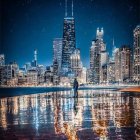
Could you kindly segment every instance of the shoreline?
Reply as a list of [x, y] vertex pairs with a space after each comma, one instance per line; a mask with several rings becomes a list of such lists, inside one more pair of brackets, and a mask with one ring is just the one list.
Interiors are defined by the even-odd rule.
[[134, 86], [136, 87], [131, 87], [119, 89], [119, 91], [124, 92], [140, 92], [140, 86]]
[[[117, 89], [122, 88], [120, 89], [127, 87], [125, 88], [130, 87], [138, 87], [138, 85], [86, 85], [84, 86], [79, 86], [79, 88], [106, 88], [104, 89], [109, 88], [119, 88]], [[0, 86], [0, 88], [72, 88], [72, 86], [64, 86], [60, 85], [62, 86]]]
[[[61, 86], [57, 86], [43, 87], [38, 86], [36, 87], [26, 87], [28, 86], [21, 87], [17, 86], [19, 87], [0, 87], [1, 94], [0, 92], [0, 98], [9, 97], [24, 95], [34, 94], [43, 93], [53, 92], [68, 91], [72, 90], [72, 87]], [[133, 85], [133, 86], [128, 85], [126, 86], [127, 85], [113, 86], [114, 85], [110, 86], [101, 86], [97, 85], [99, 86], [83, 86], [79, 87], [78, 91], [83, 90], [109, 90], [121, 92], [136, 92], [140, 93], [140, 86]]]

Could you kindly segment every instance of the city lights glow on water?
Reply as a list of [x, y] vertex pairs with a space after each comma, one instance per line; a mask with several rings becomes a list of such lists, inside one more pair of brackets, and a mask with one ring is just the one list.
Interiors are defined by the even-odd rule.
[[116, 91], [110, 90], [81, 90], [78, 92], [79, 96], [78, 98], [73, 98], [73, 91], [64, 91], [44, 93], [11, 97], [3, 98], [0, 99], [0, 138], [12, 137], [21, 139], [26, 138], [45, 138], [49, 140], [58, 139], [78, 140], [93, 139], [123, 139], [127, 140], [140, 139], [140, 95], [132, 93], [124, 93]]

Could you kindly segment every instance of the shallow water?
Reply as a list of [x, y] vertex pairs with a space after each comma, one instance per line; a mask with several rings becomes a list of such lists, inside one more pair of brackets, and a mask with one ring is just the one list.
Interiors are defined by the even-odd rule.
[[132, 140], [136, 140], [140, 139], [140, 97], [138, 94], [128, 93], [123, 93], [115, 91], [109, 90], [81, 90], [78, 92], [79, 96], [78, 98], [73, 98], [73, 91], [62, 91], [46, 93], [27, 95], [11, 97], [3, 98], [0, 99], [0, 139], [20, 139], [18, 140], [27, 139], [35, 139], [58, 140]]

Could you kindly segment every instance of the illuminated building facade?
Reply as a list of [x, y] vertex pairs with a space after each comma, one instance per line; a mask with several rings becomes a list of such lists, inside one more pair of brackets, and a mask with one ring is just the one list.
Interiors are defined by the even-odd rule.
[[57, 60], [58, 64], [58, 69], [59, 67], [58, 71], [60, 74], [62, 60], [62, 47], [63, 39], [61, 38], [55, 38], [53, 42], [53, 62]]
[[96, 38], [99, 39], [100, 53], [100, 84], [102, 84], [103, 82], [103, 84], [107, 83], [107, 66], [109, 59], [109, 55], [107, 51], [106, 50], [106, 45], [103, 41], [103, 39], [104, 31], [102, 27], [100, 32], [98, 28], [97, 31], [97, 33]]
[[107, 65], [107, 82], [108, 84], [112, 84], [115, 83], [115, 54], [116, 46], [114, 44], [114, 37], [113, 39], [113, 45], [112, 49], [113, 47], [112, 51], [112, 55], [110, 59], [109, 57], [109, 61]]
[[132, 69], [132, 57], [131, 52], [132, 54], [130, 47], [125, 45], [122, 46], [122, 47], [118, 49], [118, 48], [116, 49], [115, 54], [115, 78], [116, 82], [127, 82], [127, 83], [131, 81]]
[[107, 81], [107, 78], [106, 80], [103, 78], [108, 77], [104, 75], [105, 73], [105, 65], [107, 64], [108, 60], [108, 53], [106, 51], [106, 46], [103, 40], [104, 31], [102, 27], [100, 31], [98, 27], [96, 33], [96, 34], [96, 39], [92, 41], [92, 45], [90, 49], [90, 73], [91, 71], [90, 76], [90, 82], [96, 84], [102, 83], [104, 80]]
[[120, 74], [121, 72], [120, 76], [122, 76], [120, 78], [122, 82], [130, 82], [131, 78], [132, 70], [132, 62], [131, 64], [132, 56], [131, 54], [132, 52], [129, 46], [124, 45], [124, 47], [123, 45], [120, 49], [120, 55], [121, 59], [120, 57], [121, 62], [121, 66], [120, 64], [121, 69]]
[[88, 68], [84, 67], [82, 69], [81, 79], [81, 83], [86, 84], [87, 82], [87, 69]]
[[120, 57], [119, 48], [116, 48], [115, 51], [115, 81], [118, 82], [120, 81], [120, 69], [121, 71], [120, 66]]
[[100, 84], [107, 84], [107, 64], [106, 64], [102, 66], [100, 70]]
[[114, 41], [114, 37], [113, 39], [113, 43], [112, 47], [113, 45], [112, 49], [113, 47], [112, 52], [112, 57], [110, 59], [111, 61], [115, 61], [115, 55], [116, 47]]
[[0, 66], [0, 85], [5, 85], [3, 84], [10, 86], [12, 86], [17, 85], [18, 81], [17, 75], [18, 71], [18, 66], [16, 62], [12, 63], [11, 63], [8, 65]]
[[34, 85], [32, 86], [38, 85], [38, 74], [36, 70], [28, 70], [27, 75], [27, 81], [28, 85]]
[[0, 66], [0, 85], [3, 85], [4, 83], [4, 72], [5, 74], [4, 70], [4, 66]]
[[53, 66], [47, 66], [46, 69], [44, 79], [45, 77], [45, 83], [48, 85], [52, 85], [53, 83]]
[[100, 77], [100, 52], [99, 54], [100, 50], [98, 46], [97, 40], [93, 40], [92, 43], [92, 45], [90, 49], [90, 81], [91, 83], [95, 83], [95, 84], [99, 83]]
[[66, 75], [69, 70], [70, 72], [70, 57], [71, 55], [74, 51], [76, 47], [75, 29], [75, 20], [73, 16], [73, 1], [72, 4], [72, 16], [68, 17], [67, 12], [67, 0], [66, 0], [65, 15], [63, 29], [63, 38], [62, 53], [62, 75]]
[[109, 60], [109, 56], [107, 52], [105, 51], [107, 50], [103, 50], [102, 52], [101, 50], [100, 59], [100, 84], [105, 83], [103, 84], [107, 83], [107, 65]]
[[45, 67], [42, 65], [38, 65], [37, 67], [38, 79], [38, 83], [39, 85], [43, 85], [45, 81], [44, 75], [45, 73]]
[[92, 69], [88, 68], [86, 74], [86, 79], [87, 83], [91, 83], [92, 80], [91, 77], [92, 79], [91, 74], [91, 70]]
[[134, 42], [133, 49], [134, 47], [133, 61], [133, 81], [138, 84], [140, 84], [140, 25], [138, 25], [134, 30], [133, 32], [134, 36]]
[[5, 64], [5, 58], [4, 54], [0, 54], [0, 66], [6, 65]]
[[27, 85], [27, 77], [24, 72], [25, 71], [19, 70], [18, 75], [18, 85]]
[[76, 78], [77, 77], [81, 77], [82, 71], [82, 64], [80, 56], [80, 50], [79, 49], [75, 49], [75, 51], [71, 54], [70, 59], [70, 63], [71, 61], [70, 66], [70, 67]]
[[58, 85], [59, 83], [59, 65], [57, 59], [55, 59], [53, 63], [53, 83], [54, 85]]
[[35, 49], [34, 52], [34, 59], [31, 63], [32, 68], [33, 67], [37, 67], [37, 49]]
[[115, 81], [115, 62], [114, 61], [110, 61], [107, 65], [107, 82], [110, 83], [114, 83]]

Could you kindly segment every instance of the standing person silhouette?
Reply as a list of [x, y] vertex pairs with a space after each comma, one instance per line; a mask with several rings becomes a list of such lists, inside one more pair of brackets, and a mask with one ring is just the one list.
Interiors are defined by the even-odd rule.
[[73, 85], [74, 93], [74, 98], [77, 97], [78, 99], [78, 87], [79, 85], [77, 79], [75, 77]]

